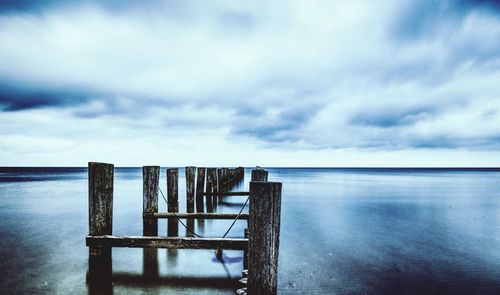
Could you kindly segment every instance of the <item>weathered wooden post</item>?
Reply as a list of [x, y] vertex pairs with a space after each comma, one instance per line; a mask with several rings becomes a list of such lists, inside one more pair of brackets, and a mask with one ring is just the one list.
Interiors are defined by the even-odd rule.
[[160, 166], [144, 166], [143, 169], [143, 236], [158, 236], [158, 219], [151, 216], [153, 214], [158, 212], [158, 196], [159, 184]]
[[196, 167], [190, 166], [186, 167], [185, 167], [186, 189], [186, 201], [187, 199], [186, 208], [188, 213], [194, 213], [194, 207], [195, 185], [195, 179]]
[[205, 183], [205, 172], [206, 168], [199, 167], [197, 170], [197, 174], [196, 193], [196, 211], [199, 212], [204, 212], [204, 200], [203, 196], [205, 188], [204, 189]]
[[[194, 204], [195, 190], [195, 185], [196, 167], [192, 166], [187, 166], [189, 167], [185, 167], [186, 192], [186, 211], [189, 213], [194, 213], [194, 209], [195, 203]], [[194, 232], [194, 219], [187, 219], [186, 224], [188, 228], [187, 232], [187, 236], [192, 236], [192, 232]]]
[[217, 168], [209, 168], [207, 172], [208, 172], [208, 176], [210, 176], [211, 182], [211, 188], [210, 193], [213, 195], [209, 198], [211, 198], [211, 203], [214, 210], [217, 208], [217, 197], [218, 189]]
[[254, 181], [250, 183], [250, 216], [252, 216], [249, 222], [249, 249], [248, 288], [248, 294], [277, 294], [278, 269], [279, 239], [280, 229], [281, 193], [282, 184], [275, 182]]
[[267, 181], [268, 179], [268, 171], [265, 170], [259, 167], [251, 171], [251, 181]]
[[[153, 217], [153, 214], [158, 212], [158, 193], [159, 189], [160, 167], [158, 166], [143, 166], [143, 236], [158, 236], [158, 219]], [[143, 248], [143, 274], [146, 281], [156, 280], [159, 276], [159, 271], [157, 249]]]
[[[178, 193], [178, 168], [168, 168], [167, 171], [167, 188], [168, 212], [175, 212], [175, 213], [179, 212]], [[167, 236], [178, 236], [178, 219], [174, 217], [170, 217], [172, 218], [168, 218], [168, 229]]]
[[[226, 192], [224, 190], [224, 179], [223, 175], [224, 171], [223, 168], [218, 168], [217, 171], [217, 192], [220, 193]], [[216, 204], [217, 204], [220, 202], [222, 202], [222, 197], [218, 196], [217, 197], [216, 201], [213, 202]]]
[[[243, 260], [243, 269], [246, 270], [248, 269], [248, 249], [246, 249], [245, 251], [244, 249]], [[249, 230], [250, 229], [246, 228], [244, 230], [244, 236], [245, 238], [249, 238]]]
[[207, 168], [206, 183], [206, 194], [207, 192], [206, 200], [207, 212], [212, 213], [213, 211], [213, 196], [211, 195], [214, 191], [217, 183], [216, 180], [216, 176], [214, 179], [214, 175], [216, 175], [216, 168]]
[[229, 173], [228, 175], [229, 168], [224, 167], [225, 168], [222, 168], [223, 181], [223, 185], [222, 185], [224, 193], [228, 191], [229, 183]]
[[[112, 230], [113, 192], [114, 165], [104, 163], [88, 162], [89, 207], [89, 236], [112, 235]], [[91, 289], [97, 292], [107, 290], [112, 287], [111, 283], [112, 265], [111, 255], [112, 255], [111, 247], [107, 246], [99, 246], [101, 247], [89, 246], [89, 282]]]

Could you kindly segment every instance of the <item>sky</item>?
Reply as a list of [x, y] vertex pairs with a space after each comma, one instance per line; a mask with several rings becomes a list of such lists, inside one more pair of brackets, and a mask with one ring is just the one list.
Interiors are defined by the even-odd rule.
[[0, 166], [86, 166], [89, 161], [109, 162], [119, 166], [161, 165], [166, 166], [324, 166], [337, 167], [500, 166], [500, 1], [431, 0], [385, 1], [192, 1], [0, 1]]

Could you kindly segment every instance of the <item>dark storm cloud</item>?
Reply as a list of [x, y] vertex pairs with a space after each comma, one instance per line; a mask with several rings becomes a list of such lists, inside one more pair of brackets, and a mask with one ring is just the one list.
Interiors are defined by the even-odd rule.
[[47, 107], [67, 107], [80, 104], [89, 100], [92, 94], [76, 90], [52, 90], [32, 88], [21, 88], [14, 86], [0, 83], [0, 109], [4, 111], [17, 111]]
[[411, 108], [402, 108], [400, 109], [392, 107], [393, 108], [368, 109], [353, 115], [350, 121], [351, 124], [365, 126], [371, 126], [383, 128], [397, 127], [409, 125], [412, 125], [421, 120], [426, 120], [435, 115], [437, 111], [435, 107], [431, 106], [416, 106]]

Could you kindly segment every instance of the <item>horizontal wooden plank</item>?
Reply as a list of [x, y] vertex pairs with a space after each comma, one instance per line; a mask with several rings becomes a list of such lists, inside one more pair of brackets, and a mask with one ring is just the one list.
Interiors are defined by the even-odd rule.
[[226, 192], [216, 193], [218, 192], [213, 193], [205, 192], [204, 195], [207, 196], [249, 196], [249, 192]]
[[[160, 213], [146, 214], [145, 213], [145, 217], [150, 216], [154, 218], [170, 218], [175, 217], [181, 219], [228, 219], [232, 220], [236, 218], [239, 214], [229, 213], [180, 213], [162, 212], [158, 212]], [[250, 214], [243, 213], [237, 218], [240, 220], [248, 220]]]
[[86, 242], [87, 246], [98, 247], [117, 247], [140, 248], [156, 248], [179, 249], [216, 249], [239, 250], [244, 250], [248, 248], [248, 238], [202, 238], [180, 237], [159, 237], [137, 236], [120, 236], [104, 235], [102, 236], [86, 236]]

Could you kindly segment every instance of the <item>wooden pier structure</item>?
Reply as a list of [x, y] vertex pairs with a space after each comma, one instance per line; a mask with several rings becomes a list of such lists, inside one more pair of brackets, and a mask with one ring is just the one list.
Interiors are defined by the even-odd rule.
[[[89, 162], [88, 169], [89, 201], [89, 233], [86, 238], [86, 243], [89, 248], [89, 267], [88, 280], [95, 281], [112, 280], [112, 247], [144, 248], [146, 261], [146, 251], [152, 248], [181, 249], [215, 249], [219, 255], [223, 249], [243, 251], [243, 274], [248, 277], [239, 280], [247, 286], [238, 290], [237, 294], [277, 294], [277, 284], [282, 184], [278, 182], [268, 182], [268, 171], [258, 168], [251, 171], [251, 180], [248, 192], [234, 192], [230, 189], [244, 180], [244, 167], [230, 168], [221, 168], [185, 167], [186, 189], [186, 212], [179, 212], [178, 184], [179, 168], [166, 168], [167, 197], [164, 196], [160, 186], [160, 166], [143, 166], [143, 236], [114, 236], [112, 232], [114, 173], [114, 164]], [[233, 220], [233, 224], [238, 220], [247, 221], [247, 228], [241, 238], [225, 238], [232, 225], [223, 237], [201, 237], [193, 231], [194, 220], [200, 221], [206, 219]], [[243, 208], [238, 213], [215, 213], [215, 209], [225, 196], [249, 196], [244, 206], [249, 202], [249, 213], [243, 213]], [[167, 236], [158, 235], [158, 219], [168, 219]], [[167, 204], [167, 212], [159, 212], [159, 192]], [[188, 230], [188, 237], [178, 237], [179, 222]], [[186, 220], [186, 225], [180, 220]]]

